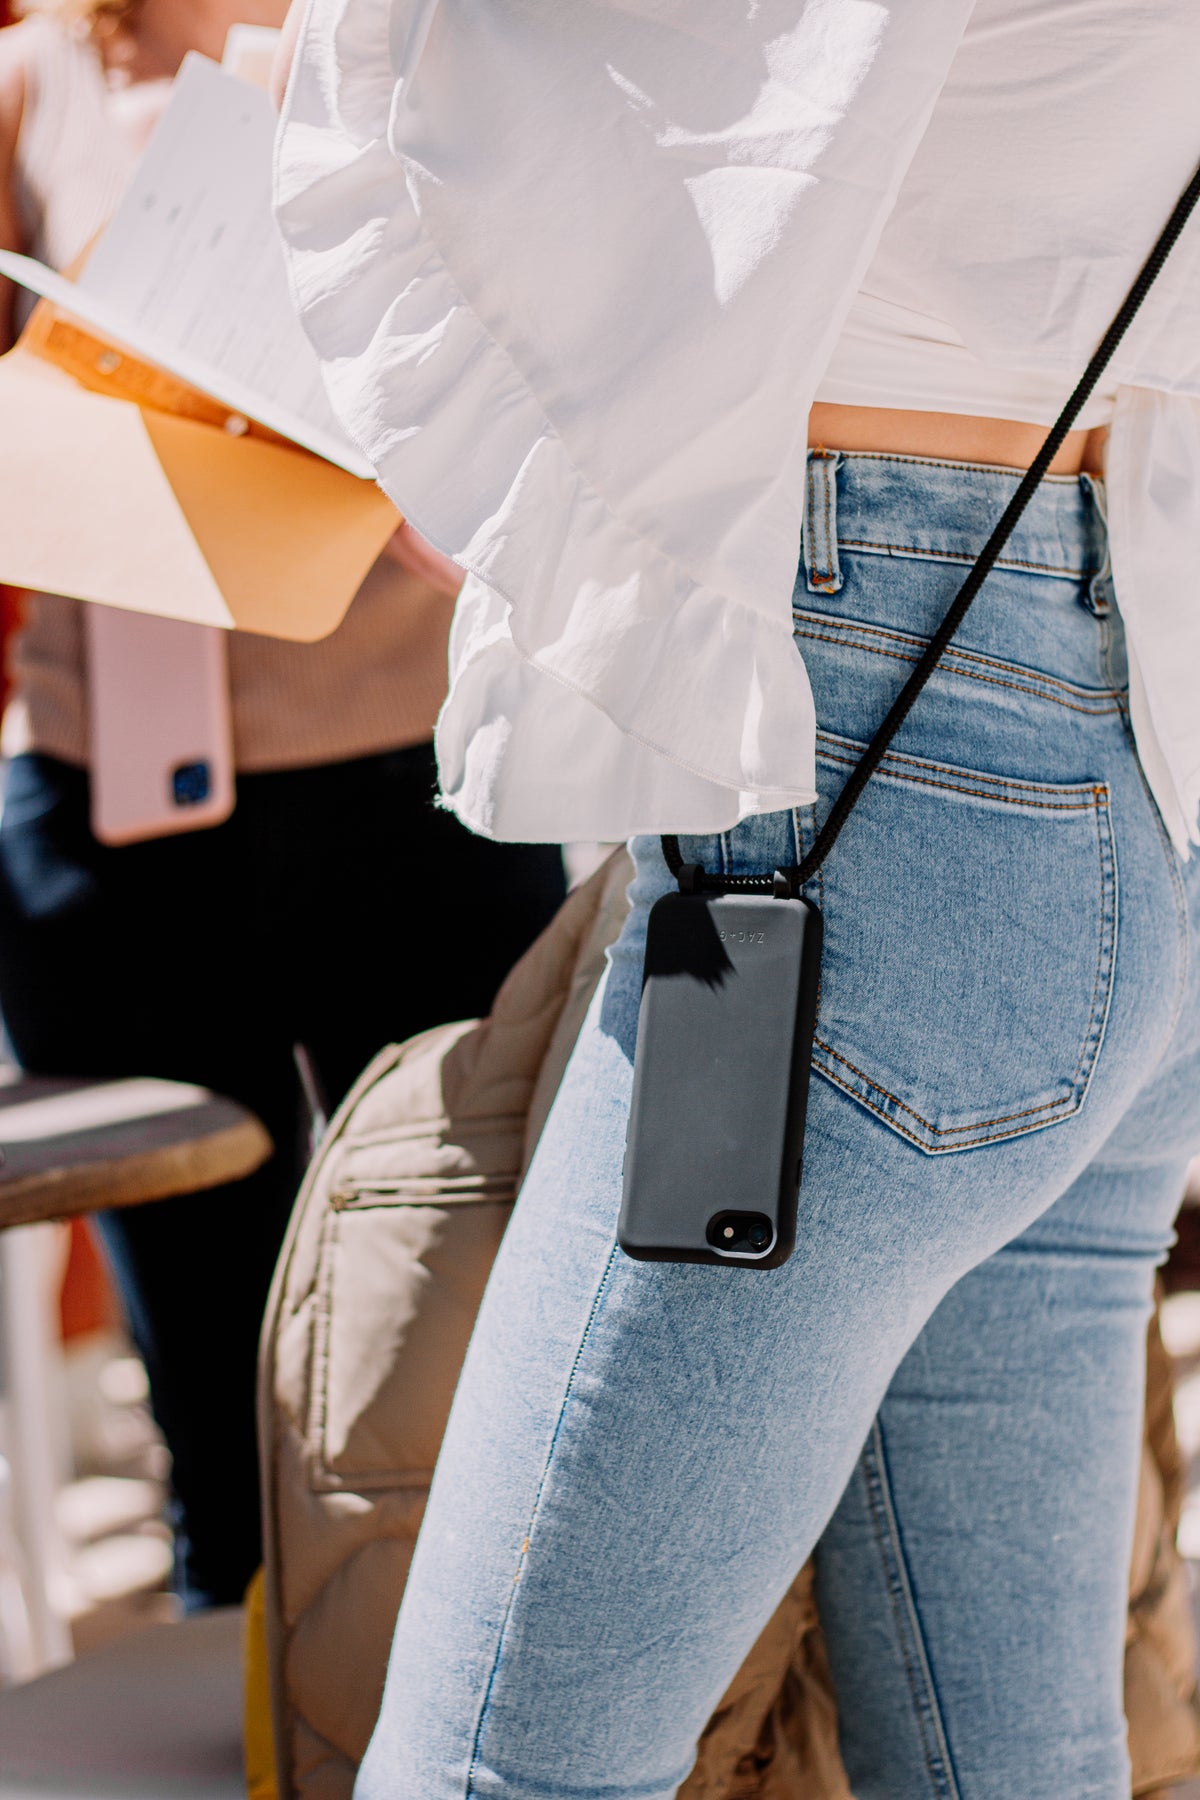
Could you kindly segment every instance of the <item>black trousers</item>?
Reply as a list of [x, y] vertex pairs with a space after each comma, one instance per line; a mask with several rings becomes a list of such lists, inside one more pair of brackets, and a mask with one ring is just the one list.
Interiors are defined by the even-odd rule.
[[241, 776], [235, 814], [219, 827], [121, 848], [102, 847], [89, 832], [87, 774], [43, 755], [20, 756], [10, 764], [0, 834], [0, 1008], [19, 1062], [34, 1071], [113, 1077], [147, 1075], [198, 1082], [241, 1100], [263, 1120], [277, 1148], [265, 1168], [235, 1185], [102, 1216], [101, 1229], [150, 1381], [153, 1407], [172, 1454], [180, 1592], [188, 1608], [238, 1601], [261, 1555], [254, 1407], [256, 1346], [267, 1289], [304, 1163], [308, 1114], [293, 1051], [301, 1044], [332, 1106], [379, 1048], [437, 1023], [484, 1013], [510, 966], [552, 915], [564, 892], [561, 859], [556, 848], [496, 845], [473, 836], [432, 804], [435, 772], [431, 746], [418, 747], [320, 768]]

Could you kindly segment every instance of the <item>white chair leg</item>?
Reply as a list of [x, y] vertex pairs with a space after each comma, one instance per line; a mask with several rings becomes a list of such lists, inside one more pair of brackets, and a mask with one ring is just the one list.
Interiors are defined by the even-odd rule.
[[58, 1263], [56, 1227], [40, 1225], [0, 1232], [0, 1323], [5, 1411], [5, 1443], [11, 1471], [14, 1524], [27, 1577], [26, 1593], [34, 1674], [71, 1661], [72, 1647], [68, 1618], [70, 1587], [65, 1543], [55, 1521], [55, 1506], [66, 1472], [61, 1466], [60, 1397], [52, 1376], [59, 1353], [52, 1309]]
[[32, 1623], [26, 1594], [28, 1579], [13, 1523], [12, 1510], [11, 1472], [4, 1458], [0, 1456], [0, 1687], [32, 1679], [38, 1671], [38, 1661], [35, 1654]]

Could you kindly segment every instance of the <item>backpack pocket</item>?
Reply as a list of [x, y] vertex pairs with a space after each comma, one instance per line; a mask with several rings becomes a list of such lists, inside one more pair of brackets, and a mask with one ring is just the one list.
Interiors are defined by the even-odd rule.
[[334, 1190], [323, 1222], [314, 1298], [313, 1359], [306, 1435], [312, 1487], [327, 1490], [348, 1487], [356, 1491], [429, 1485], [453, 1394], [486, 1282], [512, 1207], [512, 1183], [505, 1199], [434, 1205], [415, 1200], [398, 1185], [381, 1182], [369, 1188], [345, 1183]]

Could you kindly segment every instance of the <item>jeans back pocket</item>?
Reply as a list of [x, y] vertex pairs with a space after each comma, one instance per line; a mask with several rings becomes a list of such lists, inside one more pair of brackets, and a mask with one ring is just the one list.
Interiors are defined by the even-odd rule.
[[[1116, 933], [1117, 879], [1108, 789], [1100, 783], [1061, 785], [1000, 778], [891, 752], [868, 785], [820, 876], [825, 942], [814, 1064], [826, 1077], [927, 1153], [941, 1154], [1007, 1138], [1057, 1123], [1082, 1107], [1103, 1037], [1111, 991]], [[823, 734], [819, 747], [822, 792], [835, 794], [864, 747]]]

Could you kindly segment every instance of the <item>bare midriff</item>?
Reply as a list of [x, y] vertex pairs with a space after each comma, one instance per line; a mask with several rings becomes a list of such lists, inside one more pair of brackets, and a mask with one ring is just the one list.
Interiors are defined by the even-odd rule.
[[[903, 455], [1025, 469], [1030, 465], [1047, 434], [1046, 426], [979, 416], [818, 403], [809, 412], [809, 444], [829, 449]], [[1050, 474], [1102, 473], [1107, 429], [1070, 431], [1050, 467]]]

